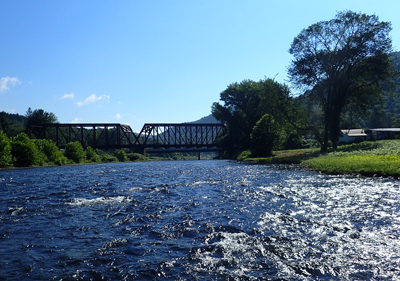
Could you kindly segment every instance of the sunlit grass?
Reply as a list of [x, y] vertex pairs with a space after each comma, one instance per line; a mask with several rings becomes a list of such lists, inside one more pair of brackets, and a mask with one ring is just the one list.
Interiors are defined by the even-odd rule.
[[274, 157], [264, 158], [246, 158], [241, 160], [262, 163], [270, 163], [303, 164], [312, 169], [327, 173], [348, 174], [358, 174], [370, 176], [374, 175], [391, 176], [400, 177], [400, 140], [388, 140], [384, 141], [364, 142], [356, 144], [341, 146], [335, 151], [331, 151], [324, 154], [319, 153], [319, 149], [307, 149], [280, 151], [274, 152]]
[[241, 161], [252, 162], [267, 164], [299, 164], [305, 160], [319, 155], [319, 148], [308, 148], [306, 149], [286, 150], [278, 151], [274, 151], [272, 157], [263, 157], [265, 158], [255, 157], [257, 158], [252, 157], [250, 151], [245, 151], [239, 156], [237, 160]]
[[332, 173], [349, 174], [353, 173], [367, 175], [371, 175], [400, 176], [400, 155], [393, 154], [381, 155], [369, 155], [365, 154], [355, 155], [329, 155], [322, 156], [304, 161], [303, 163], [314, 169], [328, 173]]
[[340, 147], [337, 151], [331, 152], [321, 156], [303, 161], [303, 163], [307, 165], [313, 169], [322, 171], [328, 173], [353, 173], [367, 175], [400, 176], [400, 140], [386, 140], [388, 141], [365, 142], [357, 144], [348, 145]]

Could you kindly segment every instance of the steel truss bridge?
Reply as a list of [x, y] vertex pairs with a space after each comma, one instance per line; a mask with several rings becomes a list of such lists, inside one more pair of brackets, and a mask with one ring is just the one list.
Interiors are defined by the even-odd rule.
[[225, 125], [218, 123], [146, 123], [138, 134], [134, 132], [129, 125], [114, 123], [56, 123], [52, 124], [31, 125], [28, 130], [30, 135], [34, 135], [37, 138], [53, 140], [59, 148], [65, 148], [68, 143], [78, 141], [85, 147], [91, 146], [93, 148], [106, 149], [116, 149], [127, 148], [133, 151], [143, 153], [161, 153], [184, 152], [207, 152], [220, 151], [216, 144], [217, 137], [225, 133], [226, 129]]

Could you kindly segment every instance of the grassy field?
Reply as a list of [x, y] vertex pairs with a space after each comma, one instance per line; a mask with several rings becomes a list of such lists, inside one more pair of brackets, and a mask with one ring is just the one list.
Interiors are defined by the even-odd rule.
[[347, 145], [339, 147], [337, 151], [330, 151], [321, 155], [318, 149], [308, 149], [281, 151], [275, 151], [273, 157], [265, 158], [252, 158], [244, 153], [237, 160], [259, 163], [269, 163], [274, 164], [278, 163], [293, 164], [301, 164], [310, 169], [332, 174], [358, 174], [366, 176], [389, 176], [400, 177], [400, 140], [387, 140], [385, 141], [364, 142], [357, 144]]

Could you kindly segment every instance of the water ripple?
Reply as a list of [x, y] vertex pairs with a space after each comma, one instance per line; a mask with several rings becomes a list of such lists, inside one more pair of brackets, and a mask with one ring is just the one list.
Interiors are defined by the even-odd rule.
[[174, 161], [166, 162], [111, 164], [4, 171], [0, 171], [0, 279], [11, 280], [141, 280], [145, 279], [160, 280], [313, 280], [317, 279], [334, 280], [394, 280], [400, 275], [400, 195], [399, 182], [393, 179], [329, 176], [311, 172], [295, 170], [287, 166], [248, 165], [226, 161]]

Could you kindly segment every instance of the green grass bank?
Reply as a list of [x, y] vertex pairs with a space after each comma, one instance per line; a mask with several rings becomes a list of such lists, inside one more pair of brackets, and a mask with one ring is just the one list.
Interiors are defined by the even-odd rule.
[[400, 177], [400, 140], [386, 140], [382, 141], [364, 142], [361, 143], [341, 146], [335, 151], [329, 151], [321, 155], [318, 148], [280, 151], [275, 151], [273, 157], [263, 158], [252, 158], [249, 152], [243, 152], [238, 158], [239, 161], [257, 163], [280, 164], [300, 164], [309, 169], [315, 170], [331, 174], [356, 174], [366, 176], [387, 176]]

